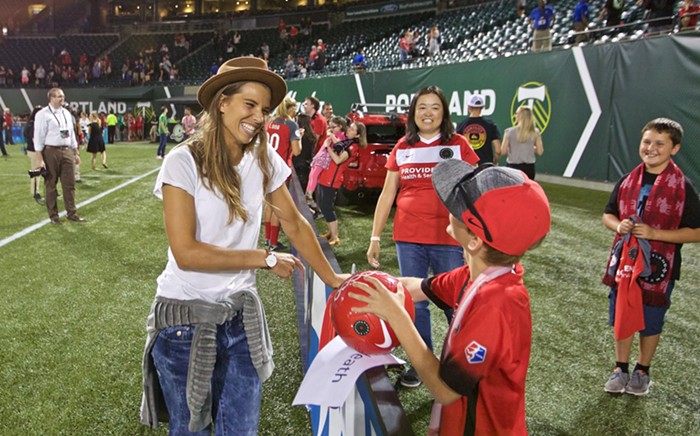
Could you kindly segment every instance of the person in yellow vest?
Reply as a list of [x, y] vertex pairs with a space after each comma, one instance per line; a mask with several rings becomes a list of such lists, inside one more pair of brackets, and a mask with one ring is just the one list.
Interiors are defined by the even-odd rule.
[[118, 117], [114, 114], [114, 110], [110, 110], [108, 115], [106, 118], [106, 123], [108, 130], [108, 144], [114, 144], [116, 128], [118, 121]]

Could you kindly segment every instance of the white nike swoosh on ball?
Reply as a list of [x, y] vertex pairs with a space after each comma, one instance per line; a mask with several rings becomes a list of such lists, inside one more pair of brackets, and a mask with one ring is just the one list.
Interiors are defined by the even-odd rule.
[[376, 344], [377, 347], [382, 348], [387, 348], [391, 347], [392, 343], [392, 340], [389, 334], [385, 321], [381, 320], [380, 319], [381, 328], [382, 326], [382, 331], [384, 338], [384, 342], [381, 344]]

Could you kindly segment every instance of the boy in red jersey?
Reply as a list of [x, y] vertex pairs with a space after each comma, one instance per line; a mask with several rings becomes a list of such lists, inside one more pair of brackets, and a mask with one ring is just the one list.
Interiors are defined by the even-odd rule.
[[374, 286], [358, 284], [368, 295], [349, 294], [368, 305], [352, 309], [358, 312], [371, 312], [388, 322], [396, 334], [409, 359], [435, 400], [431, 417], [430, 434], [449, 435], [488, 434], [527, 434], [525, 419], [525, 383], [530, 354], [532, 327], [528, 292], [522, 281], [523, 269], [519, 262], [522, 255], [541, 241], [550, 230], [551, 221], [549, 203], [541, 187], [518, 170], [487, 165], [476, 170], [465, 162], [451, 159], [437, 165], [433, 173], [433, 184], [441, 201], [450, 212], [450, 224], [446, 231], [464, 247], [467, 264], [451, 271], [426, 279], [401, 277], [402, 284], [415, 301], [430, 299], [442, 308], [454, 308], [454, 315], [447, 334], [440, 359], [426, 346], [403, 307], [404, 290], [392, 294], [378, 281], [368, 278]]

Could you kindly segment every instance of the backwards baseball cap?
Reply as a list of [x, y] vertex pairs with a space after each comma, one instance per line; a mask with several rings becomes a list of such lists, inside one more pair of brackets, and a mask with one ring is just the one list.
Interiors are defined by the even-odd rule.
[[468, 104], [469, 107], [482, 108], [485, 106], [485, 102], [484, 97], [478, 94], [473, 94], [470, 98]]
[[451, 214], [462, 221], [475, 234], [490, 246], [508, 255], [521, 256], [549, 232], [551, 225], [549, 202], [541, 186], [527, 177], [522, 171], [510, 168], [493, 166], [489, 164], [475, 169], [466, 162], [455, 159], [449, 159], [436, 166], [432, 175], [433, 185], [439, 197]]

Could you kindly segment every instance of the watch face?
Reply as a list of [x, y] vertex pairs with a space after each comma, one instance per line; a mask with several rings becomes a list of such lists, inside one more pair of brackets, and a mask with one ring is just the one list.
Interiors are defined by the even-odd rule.
[[268, 267], [269, 268], [273, 268], [275, 267], [277, 263], [277, 259], [275, 255], [271, 253], [266, 257], [266, 263]]

